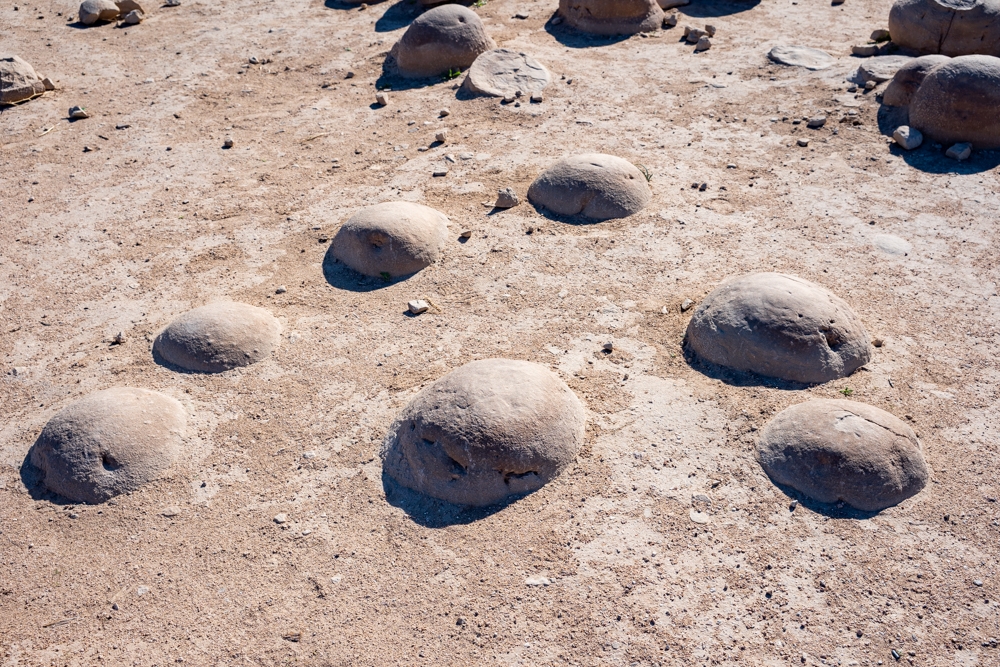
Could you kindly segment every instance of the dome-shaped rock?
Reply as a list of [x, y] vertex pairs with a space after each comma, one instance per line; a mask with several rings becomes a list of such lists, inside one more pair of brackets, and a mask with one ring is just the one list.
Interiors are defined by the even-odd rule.
[[499, 97], [518, 92], [528, 95], [542, 91], [550, 81], [550, 74], [547, 69], [527, 54], [507, 49], [495, 49], [486, 52], [477, 57], [469, 70], [463, 85], [464, 90], [471, 93]]
[[168, 363], [190, 371], [216, 373], [255, 363], [270, 354], [279, 345], [281, 325], [267, 310], [243, 303], [219, 302], [193, 309], [176, 318], [157, 338], [153, 349]]
[[913, 95], [919, 87], [929, 71], [938, 65], [951, 60], [947, 56], [937, 55], [927, 55], [912, 59], [896, 71], [892, 78], [883, 95], [883, 103], [889, 106], [902, 107], [909, 105]]
[[809, 497], [824, 503], [842, 502], [864, 511], [878, 511], [896, 504], [918, 493], [927, 483], [929, 471], [916, 435], [903, 421], [878, 408], [854, 401], [820, 399], [798, 404], [784, 410], [774, 417], [763, 430], [758, 445], [759, 460], [765, 471], [776, 483], [792, 487]]
[[930, 68], [912, 96], [908, 107], [909, 125], [917, 129], [932, 140], [946, 145], [968, 142], [976, 149], [1000, 149], [1000, 88], [1000, 57], [974, 55], [957, 57]]
[[585, 416], [583, 407], [573, 392], [546, 367], [529, 362], [501, 359], [473, 361], [449, 373], [421, 391], [398, 416], [385, 439], [382, 453], [385, 472], [403, 486], [455, 504], [482, 506], [495, 504], [539, 489], [575, 459], [583, 443]]
[[978, 54], [1000, 56], [1000, 0], [897, 0], [890, 10], [888, 24], [893, 43], [906, 50], [920, 54], [940, 54], [951, 56]]
[[660, 30], [665, 14], [656, 0], [560, 0], [558, 12], [569, 25], [583, 32], [601, 35], [627, 35]]
[[113, 21], [119, 17], [120, 10], [117, 4], [111, 0], [84, 0], [79, 9], [79, 17], [81, 22], [87, 25], [92, 25], [100, 21]]
[[562, 159], [543, 172], [531, 185], [528, 191], [528, 198], [533, 204], [559, 215], [572, 216], [579, 215], [597, 221], [627, 217], [639, 211], [647, 205], [652, 196], [646, 178], [633, 164], [619, 157], [602, 154], [583, 154]]
[[686, 340], [691, 350], [700, 358], [718, 365], [794, 382], [821, 383], [847, 376], [869, 361], [871, 354], [869, 337], [859, 319], [845, 302], [824, 288], [803, 279], [778, 273], [761, 273], [744, 276], [725, 283], [708, 295], [696, 310], [688, 326]]
[[99, 503], [122, 493], [130, 492], [159, 477], [174, 461], [180, 452], [186, 423], [186, 412], [175, 399], [149, 390], [119, 387], [96, 392], [73, 403], [55, 415], [47, 424], [30, 452], [30, 463], [42, 471], [44, 485], [51, 491], [74, 502]]
[[30, 64], [17, 56], [0, 57], [0, 105], [11, 105], [24, 101], [41, 94], [45, 91], [45, 86]]
[[413, 78], [437, 76], [455, 69], [464, 70], [470, 66], [480, 54], [496, 48], [496, 44], [488, 35], [478, 15], [466, 7], [454, 4], [447, 4], [429, 10], [414, 20], [400, 39], [392, 48], [390, 55], [394, 60], [399, 74]]
[[347, 220], [337, 233], [331, 244], [333, 257], [358, 272], [371, 277], [377, 277], [387, 274], [392, 277], [410, 275], [428, 266], [437, 260], [446, 241], [448, 218], [437, 210], [423, 205], [409, 202], [387, 202], [363, 208]]

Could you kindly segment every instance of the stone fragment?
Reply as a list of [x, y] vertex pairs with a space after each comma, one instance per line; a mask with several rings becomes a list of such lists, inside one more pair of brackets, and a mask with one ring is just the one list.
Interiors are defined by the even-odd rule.
[[705, 32], [710, 38], [715, 36], [717, 30], [714, 25], [709, 24], [705, 26]]
[[558, 12], [571, 26], [583, 32], [604, 35], [627, 35], [657, 30], [661, 27], [664, 17], [663, 10], [655, 0], [560, 0]]
[[879, 51], [877, 44], [864, 44], [862, 45], [856, 45], [852, 46], [852, 54], [861, 57], [869, 57], [877, 55]]
[[807, 127], [813, 129], [818, 129], [822, 128], [825, 124], [827, 120], [827, 116], [817, 116], [810, 118], [807, 122]]
[[964, 161], [970, 157], [972, 149], [972, 145], [967, 142], [956, 144], [947, 149], [946, 154], [947, 157], [960, 161]]
[[188, 371], [206, 373], [217, 373], [256, 363], [270, 354], [280, 343], [281, 325], [267, 310], [240, 302], [217, 302], [190, 310], [173, 320], [155, 340], [153, 349], [166, 363]]
[[118, 18], [120, 11], [117, 5], [111, 0], [84, 0], [80, 6], [79, 11], [79, 15], [80, 21], [86, 25], [91, 25], [95, 24], [99, 21], [113, 21]]
[[129, 25], [137, 25], [142, 22], [143, 18], [143, 14], [136, 10], [131, 11], [124, 17], [123, 22]]
[[562, 159], [542, 173], [530, 186], [527, 196], [533, 204], [559, 215], [572, 216], [578, 215], [597, 221], [627, 217], [639, 211], [647, 205], [652, 196], [646, 179], [634, 165], [619, 157], [602, 154], [583, 154]]
[[828, 68], [834, 64], [835, 60], [831, 55], [821, 50], [802, 46], [788, 46], [780, 45], [772, 48], [767, 55], [771, 60], [782, 65], [803, 67], [810, 70], [820, 70]]
[[870, 38], [873, 42], [879, 43], [889, 41], [890, 37], [890, 31], [887, 29], [876, 29], [871, 33]]
[[430, 265], [438, 259], [447, 236], [448, 218], [434, 209], [420, 204], [399, 201], [382, 203], [367, 207], [354, 214], [338, 231], [331, 244], [331, 251], [334, 257], [359, 273], [374, 277], [386, 275], [393, 277], [410, 275]]
[[234, 145], [234, 141], [230, 138], [226, 138], [224, 141], [223, 146], [224, 148], [229, 149], [233, 147]]
[[48, 89], [29, 63], [17, 56], [2, 56], [0, 60], [0, 106], [11, 105], [28, 100], [41, 94]]
[[505, 209], [516, 207], [520, 203], [519, 198], [513, 188], [507, 187], [499, 189], [495, 207]]
[[471, 66], [479, 55], [496, 47], [495, 43], [488, 35], [479, 17], [467, 7], [454, 4], [446, 4], [429, 10], [414, 20], [400, 39], [393, 47], [390, 54], [400, 75], [412, 78], [438, 76], [455, 69], [463, 70]]
[[700, 52], [705, 51], [711, 48], [711, 42], [708, 36], [704, 35], [699, 38], [695, 47], [695, 52]]
[[418, 315], [423, 313], [427, 311], [429, 307], [428, 301], [422, 300], [412, 300], [408, 302], [408, 309], [411, 314]]
[[922, 134], [917, 130], [904, 125], [897, 128], [893, 134], [893, 139], [899, 146], [905, 150], [913, 150], [917, 148], [922, 144], [923, 138]]
[[137, 11], [142, 14], [146, 13], [143, 7], [135, 0], [114, 0], [121, 16], [133, 11]]
[[808, 147], [810, 140], [806, 138], [799, 138], [797, 141], [797, 145], [800, 147]]
[[89, 113], [83, 107], [77, 106], [73, 106], [68, 111], [68, 115], [70, 119], [84, 119], [89, 118]]
[[443, 129], [435, 134], [435, 141], [440, 143], [444, 143], [447, 141], [448, 133], [447, 129]]
[[376, 93], [376, 102], [379, 106], [383, 106], [383, 107], [387, 105], [389, 101], [388, 95], [385, 91], [380, 91]]
[[671, 28], [676, 26], [678, 22], [678, 18], [676, 14], [665, 15], [662, 25], [665, 28]]
[[488, 51], [479, 55], [472, 64], [462, 86], [463, 90], [469, 93], [497, 97], [503, 97], [512, 92], [521, 92], [529, 94], [540, 93], [550, 82], [551, 76], [547, 69], [532, 57], [524, 53], [509, 49], [502, 48]]

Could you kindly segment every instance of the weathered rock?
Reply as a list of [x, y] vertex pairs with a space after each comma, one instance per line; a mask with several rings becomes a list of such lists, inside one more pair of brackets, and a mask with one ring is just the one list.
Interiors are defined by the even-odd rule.
[[803, 67], [810, 70], [821, 70], [832, 66], [835, 61], [831, 55], [821, 50], [802, 46], [784, 46], [780, 45], [772, 48], [768, 54], [769, 59], [782, 65]]
[[862, 511], [878, 511], [897, 504], [919, 492], [927, 483], [929, 471], [918, 440], [911, 428], [898, 418], [878, 408], [854, 401], [822, 399], [797, 404], [780, 412], [764, 427], [758, 446], [759, 461], [766, 472], [776, 483], [789, 486], [818, 501], [828, 503], [841, 501]]
[[912, 96], [908, 109], [909, 125], [919, 130], [931, 140], [945, 145], [968, 142], [976, 150], [1000, 148], [1000, 86], [1000, 57], [973, 55], [953, 58], [930, 69]]
[[79, 9], [79, 17], [81, 22], [87, 25], [92, 25], [100, 21], [113, 21], [118, 18], [120, 11], [117, 5], [111, 0], [84, 0]]
[[503, 48], [488, 51], [478, 56], [470, 68], [462, 86], [463, 90], [473, 94], [501, 97], [509, 93], [518, 91], [528, 94], [540, 92], [549, 84], [551, 77], [547, 69], [527, 54]]
[[656, 0], [560, 0], [558, 12], [560, 16], [564, 17], [568, 24], [583, 32], [602, 35], [625, 35], [660, 30], [665, 14]]
[[146, 13], [143, 7], [135, 0], [115, 0], [115, 3], [119, 11], [120, 15], [126, 15], [133, 11], [138, 11], [141, 15]]
[[356, 271], [372, 277], [387, 275], [394, 277], [409, 275], [427, 267], [438, 259], [447, 235], [448, 217], [432, 208], [411, 202], [386, 202], [362, 209], [353, 215], [338, 231], [331, 244], [334, 257]]
[[498, 194], [494, 207], [505, 209], [516, 207], [520, 202], [519, 198], [513, 188], [507, 187], [498, 190]]
[[848, 376], [871, 359], [870, 339], [859, 319], [845, 302], [824, 288], [801, 278], [775, 273], [760, 273], [740, 277], [725, 283], [708, 295], [697, 308], [688, 326], [686, 340], [690, 348], [698, 357], [714, 364], [784, 380], [805, 383], [820, 383]]
[[893, 76], [883, 95], [883, 103], [890, 106], [908, 106], [914, 94], [929, 71], [938, 65], [950, 60], [947, 56], [937, 55], [928, 55], [911, 59], [900, 67]]
[[864, 44], [862, 45], [856, 45], [852, 46], [852, 54], [861, 57], [871, 57], [877, 55], [879, 48], [876, 44]]
[[627, 217], [646, 207], [652, 196], [645, 177], [634, 165], [619, 157], [602, 154], [584, 154], [565, 158], [544, 171], [531, 185], [527, 194], [529, 201], [558, 215], [572, 216], [579, 215], [597, 221]]
[[45, 488], [74, 502], [100, 503], [122, 493], [130, 492], [159, 477], [174, 461], [180, 452], [186, 424], [186, 412], [175, 399], [153, 391], [119, 387], [93, 393], [64, 408], [48, 422], [30, 451], [30, 463], [42, 471]]
[[706, 35], [702, 35], [698, 40], [695, 47], [695, 52], [701, 52], [710, 49], [712, 44], [710, 38]]
[[463, 70], [469, 67], [480, 54], [496, 48], [496, 44], [488, 35], [479, 17], [465, 6], [448, 4], [431, 9], [414, 20], [400, 39], [393, 47], [390, 54], [399, 73], [406, 77], [416, 78], [437, 76], [455, 69]]
[[583, 406], [571, 390], [546, 367], [528, 362], [503, 359], [489, 359], [468, 363], [427, 386], [407, 405], [390, 428], [382, 449], [385, 472], [403, 486], [455, 504], [482, 506], [496, 504], [539, 489], [575, 459], [583, 443], [585, 416]]
[[971, 156], [972, 147], [970, 143], [965, 142], [953, 145], [946, 150], [946, 156], [957, 161], [963, 161], [967, 159]]
[[872, 80], [876, 83], [881, 83], [891, 80], [898, 70], [911, 62], [913, 58], [905, 56], [878, 56], [865, 61], [858, 67], [858, 72], [863, 80], [867, 82]]
[[89, 114], [85, 108], [78, 106], [73, 106], [68, 109], [68, 118], [75, 120], [90, 118]]
[[0, 57], [0, 105], [12, 105], [32, 98], [45, 92], [46, 88], [42, 80], [35, 72], [31, 65], [17, 56]]
[[893, 139], [899, 146], [905, 150], [913, 150], [917, 148], [922, 144], [923, 138], [922, 134], [917, 130], [904, 125], [897, 128], [893, 134]]
[[889, 13], [889, 31], [895, 44], [904, 49], [920, 54], [942, 54], [951, 57], [976, 54], [1000, 56], [1000, 0], [896, 0]]
[[196, 308], [183, 314], [170, 323], [154, 342], [154, 351], [170, 364], [190, 371], [216, 373], [256, 363], [268, 355], [279, 345], [281, 325], [268, 311], [245, 303], [219, 302]]
[[125, 24], [132, 25], [137, 25], [141, 23], [143, 19], [143, 13], [137, 10], [131, 10], [128, 14], [124, 16], [123, 21]]

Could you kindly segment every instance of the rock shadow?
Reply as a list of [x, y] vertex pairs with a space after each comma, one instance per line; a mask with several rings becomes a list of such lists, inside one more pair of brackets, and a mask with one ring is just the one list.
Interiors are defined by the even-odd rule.
[[[970, 175], [992, 170], [1000, 166], [1000, 150], [974, 150], [969, 159], [962, 161], [955, 160], [944, 155], [949, 146], [934, 147], [933, 143], [925, 138], [923, 144], [915, 150], [906, 151], [894, 142], [889, 145], [889, 153], [900, 158], [908, 165], [920, 171], [933, 174], [947, 174]], [[892, 107], [883, 104], [878, 111], [877, 119], [879, 131], [890, 138], [897, 127], [908, 124], [908, 110], [904, 107]]]
[[407, 26], [426, 9], [415, 0], [400, 0], [400, 1], [388, 7], [381, 17], [375, 22], [375, 31], [378, 33], [391, 32]]
[[804, 389], [814, 385], [783, 380], [746, 371], [742, 371], [715, 364], [701, 358], [690, 348], [686, 335], [681, 346], [685, 360], [692, 369], [706, 376], [734, 387], [764, 387], [783, 390], [795, 391]]
[[857, 509], [843, 502], [831, 503], [823, 503], [807, 496], [792, 487], [775, 482], [769, 475], [769, 480], [783, 493], [791, 500], [797, 500], [799, 505], [812, 512], [834, 519], [845, 519], [860, 520], [869, 519], [878, 515], [881, 511], [867, 511]]
[[[586, 217], [582, 215], [564, 215], [553, 212], [527, 199], [527, 204], [534, 208], [537, 214], [549, 220], [578, 226], [589, 225], [594, 225], [615, 220], [626, 219], [624, 218], [610, 218], [606, 220], [597, 220]], [[495, 206], [491, 213], [498, 212]], [[499, 209], [503, 211], [508, 209]]]
[[571, 48], [591, 48], [605, 46], [624, 41], [635, 35], [598, 35], [582, 32], [567, 24], [565, 20], [555, 21], [558, 16], [558, 12], [554, 12], [543, 28], [548, 33], [562, 45]]
[[383, 488], [387, 502], [391, 505], [403, 510], [414, 522], [425, 528], [443, 528], [454, 525], [463, 525], [472, 523], [488, 517], [501, 511], [524, 496], [517, 496], [500, 503], [486, 507], [477, 507], [458, 505], [424, 495], [401, 485], [383, 470], [382, 477]]
[[332, 243], [324, 257], [322, 264], [324, 277], [329, 284], [336, 288], [356, 292], [369, 292], [378, 290], [409, 279], [413, 274], [384, 278], [380, 277], [376, 278], [367, 276], [357, 272], [338, 261], [333, 254], [333, 248]]
[[[760, 4], [760, 0], [695, 0], [690, 4], [675, 8], [681, 15], [690, 18], [710, 18], [734, 15], [751, 10]], [[673, 11], [669, 9], [665, 12]]]

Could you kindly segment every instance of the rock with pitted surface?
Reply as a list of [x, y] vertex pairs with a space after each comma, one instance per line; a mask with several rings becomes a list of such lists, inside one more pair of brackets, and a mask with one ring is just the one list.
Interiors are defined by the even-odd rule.
[[708, 295], [697, 308], [687, 328], [686, 344], [698, 357], [713, 364], [783, 380], [804, 383], [821, 383], [848, 376], [871, 359], [871, 348], [869, 337], [858, 317], [844, 301], [823, 287], [797, 277], [776, 273], [760, 273], [740, 277], [725, 283]]
[[29, 453], [30, 463], [41, 471], [43, 485], [51, 491], [74, 502], [100, 503], [120, 494], [130, 492], [159, 477], [169, 468], [181, 452], [187, 415], [180, 403], [169, 396], [143, 389], [118, 387], [93, 393], [64, 408], [48, 422]]
[[549, 83], [551, 79], [550, 74], [546, 68], [533, 58], [524, 53], [508, 49], [494, 49], [479, 55], [473, 63], [462, 86], [463, 90], [473, 94], [502, 97], [510, 93], [522, 92], [527, 95], [542, 91]]
[[35, 72], [31, 65], [17, 56], [0, 57], [0, 105], [12, 105], [32, 98], [45, 92], [46, 88], [42, 80]]
[[603, 154], [583, 154], [562, 159], [543, 172], [531, 185], [527, 194], [529, 201], [536, 206], [564, 216], [580, 216], [596, 221], [627, 217], [639, 211], [649, 203], [652, 195], [646, 179], [636, 166], [619, 157]]
[[155, 340], [154, 349], [167, 363], [193, 372], [216, 373], [256, 363], [268, 355], [279, 345], [281, 325], [267, 310], [243, 303], [231, 302], [218, 302], [196, 308], [183, 314], [173, 321]]
[[356, 271], [371, 277], [398, 277], [414, 274], [438, 260], [447, 236], [448, 217], [436, 210], [423, 205], [409, 202], [386, 202], [362, 209], [353, 215], [339, 230], [332, 241], [331, 248], [334, 258]]
[[931, 54], [942, 54], [951, 57], [976, 54], [1000, 56], [1000, 0], [896, 0], [889, 13], [889, 30], [893, 43], [906, 50], [920, 55]]
[[84, 0], [79, 9], [79, 17], [81, 22], [87, 25], [91, 25], [95, 24], [99, 21], [113, 21], [119, 17], [120, 11], [119, 7], [111, 0]]
[[877, 512], [918, 494], [926, 485], [930, 472], [923, 455], [921, 445], [912, 429], [898, 418], [878, 408], [856, 401], [820, 399], [797, 404], [780, 412], [763, 429], [758, 446], [759, 461], [767, 474], [778, 484], [789, 486], [815, 500], [825, 503], [843, 502], [859, 510]]
[[585, 411], [577, 396], [546, 367], [529, 362], [504, 359], [474, 361], [455, 370], [423, 389], [396, 418], [384, 442], [382, 452], [385, 472], [398, 483], [426, 495], [460, 505], [490, 506], [536, 491], [560, 473], [577, 455], [584, 441]]
[[583, 32], [601, 35], [626, 35], [659, 30], [664, 20], [663, 10], [656, 0], [560, 0], [558, 12], [569, 25]]
[[431, 9], [414, 20], [400, 39], [392, 48], [390, 56], [399, 74], [405, 77], [416, 78], [438, 76], [453, 70], [464, 70], [473, 64], [479, 55], [496, 47], [495, 41], [489, 37], [478, 15], [466, 7], [454, 4], [447, 4]]

